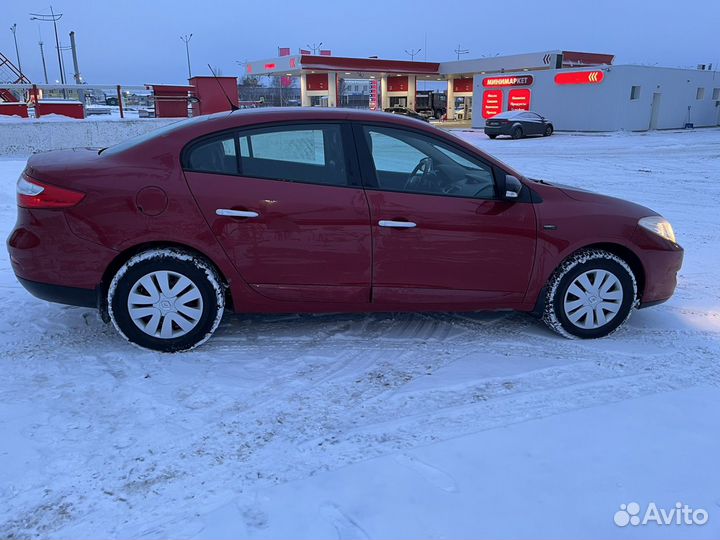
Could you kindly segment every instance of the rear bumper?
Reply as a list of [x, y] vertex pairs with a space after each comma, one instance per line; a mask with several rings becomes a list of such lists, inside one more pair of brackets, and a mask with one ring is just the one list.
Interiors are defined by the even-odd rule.
[[56, 210], [30, 210], [18, 207], [18, 217], [17, 222], [7, 241], [7, 247], [13, 272], [20, 278], [32, 282], [93, 291], [101, 283], [104, 271], [117, 254], [115, 251], [81, 238], [72, 232], [63, 213]]
[[62, 286], [37, 282], [21, 278], [16, 276], [21, 285], [34, 296], [40, 299], [50, 302], [83, 307], [98, 308], [98, 294], [96, 290]]
[[484, 131], [486, 135], [511, 135], [511, 131], [510, 127], [496, 126], [485, 126]]

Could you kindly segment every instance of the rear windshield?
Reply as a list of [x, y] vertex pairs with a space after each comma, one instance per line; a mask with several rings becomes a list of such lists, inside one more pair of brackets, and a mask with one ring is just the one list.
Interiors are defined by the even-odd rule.
[[519, 116], [523, 112], [513, 111], [507, 111], [498, 114], [491, 118], [500, 118], [498, 119], [513, 118]]
[[149, 141], [162, 137], [169, 136], [180, 130], [206, 120], [210, 117], [206, 115], [183, 120], [172, 123], [126, 140], [118, 144], [99, 150], [104, 155], [114, 155], [137, 147]]

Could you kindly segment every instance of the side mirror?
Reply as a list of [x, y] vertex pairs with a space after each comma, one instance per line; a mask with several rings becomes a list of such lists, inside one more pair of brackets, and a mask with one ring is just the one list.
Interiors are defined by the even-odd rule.
[[503, 199], [508, 200], [513, 200], [518, 198], [523, 186], [519, 179], [514, 176], [510, 175], [505, 175], [505, 181], [504, 194]]

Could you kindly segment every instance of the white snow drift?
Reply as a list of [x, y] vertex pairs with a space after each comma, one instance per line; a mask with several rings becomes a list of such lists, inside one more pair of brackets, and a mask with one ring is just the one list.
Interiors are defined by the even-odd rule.
[[[720, 473], [716, 463], [720, 450], [720, 293], [717, 284], [720, 261], [720, 130], [630, 135], [556, 135], [547, 139], [490, 141], [479, 133], [459, 133], [526, 173], [626, 198], [653, 208], [670, 220], [687, 254], [676, 295], [666, 304], [634, 313], [627, 326], [607, 340], [569, 342], [527, 316], [510, 313], [480, 314], [277, 315], [226, 317], [213, 339], [194, 352], [171, 356], [136, 350], [90, 310], [53, 305], [32, 298], [14, 279], [5, 249], [0, 252], [0, 371], [0, 537], [86, 538], [375, 537], [711, 538], [720, 536]], [[672, 509], [678, 502], [709, 513], [705, 525], [635, 525], [617, 526], [613, 517], [626, 505]], [[7, 235], [15, 218], [14, 184], [25, 160], [0, 158], [0, 224]]]

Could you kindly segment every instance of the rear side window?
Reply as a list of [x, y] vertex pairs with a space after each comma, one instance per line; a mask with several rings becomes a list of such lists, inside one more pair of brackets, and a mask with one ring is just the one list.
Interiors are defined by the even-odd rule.
[[311, 183], [333, 185], [348, 185], [340, 125], [328, 124], [326, 125], [304, 125], [282, 126], [239, 132], [239, 141], [241, 175], [251, 177]]
[[234, 175], [238, 174], [238, 166], [235, 140], [234, 136], [232, 134], [203, 141], [193, 146], [189, 151], [186, 160], [186, 169], [198, 172], [202, 172]]

